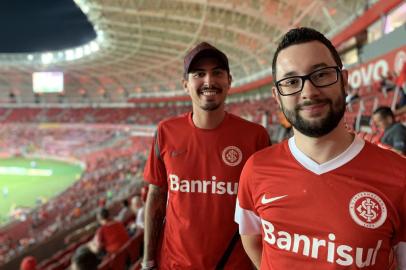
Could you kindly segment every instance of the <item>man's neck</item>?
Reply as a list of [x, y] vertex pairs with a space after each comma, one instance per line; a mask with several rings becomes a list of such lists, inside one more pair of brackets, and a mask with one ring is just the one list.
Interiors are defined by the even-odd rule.
[[218, 108], [217, 110], [211, 111], [205, 111], [199, 108], [197, 109], [193, 109], [192, 119], [194, 124], [197, 128], [206, 129], [213, 129], [219, 126], [224, 119], [226, 113], [225, 112], [223, 108]]
[[324, 163], [338, 156], [346, 150], [352, 143], [354, 139], [354, 135], [348, 132], [345, 127], [342, 120], [337, 127], [332, 131], [326, 135], [316, 138], [306, 136], [294, 129], [294, 133], [295, 143], [299, 150], [314, 161], [320, 164]]

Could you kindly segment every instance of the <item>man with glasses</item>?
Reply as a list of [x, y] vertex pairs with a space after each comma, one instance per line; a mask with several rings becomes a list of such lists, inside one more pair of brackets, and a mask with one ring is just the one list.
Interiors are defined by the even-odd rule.
[[246, 252], [257, 267], [263, 269], [310, 269], [390, 269], [396, 265], [401, 269], [406, 269], [406, 171], [405, 160], [395, 153], [377, 147], [347, 132], [343, 118], [345, 110], [345, 91], [347, 87], [348, 72], [344, 70], [339, 56], [332, 43], [316, 30], [308, 28], [297, 28], [285, 34], [275, 53], [273, 61], [273, 75], [275, 82], [273, 93], [281, 109], [293, 127], [294, 136], [288, 140], [255, 153], [246, 163], [241, 175], [235, 216]]

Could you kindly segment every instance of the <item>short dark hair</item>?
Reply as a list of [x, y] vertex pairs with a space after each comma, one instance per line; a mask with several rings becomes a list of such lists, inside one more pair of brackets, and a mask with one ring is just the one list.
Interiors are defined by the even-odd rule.
[[77, 249], [72, 257], [72, 263], [76, 264], [77, 268], [80, 270], [97, 270], [100, 262], [96, 254], [95, 254], [86, 246], [82, 246]]
[[391, 117], [393, 119], [395, 118], [394, 114], [390, 107], [386, 106], [381, 106], [374, 110], [373, 115], [377, 114], [384, 118], [389, 117]]
[[282, 38], [274, 54], [272, 65], [272, 72], [273, 80], [276, 81], [276, 64], [277, 58], [281, 50], [293, 45], [314, 41], [318, 41], [325, 45], [329, 50], [333, 58], [338, 66], [342, 69], [343, 65], [340, 57], [337, 51], [331, 41], [326, 38], [323, 34], [312, 28], [301, 27], [299, 28], [295, 28], [288, 31]]
[[105, 220], [109, 218], [110, 215], [108, 209], [104, 208], [101, 208], [98, 213], [99, 217]]
[[129, 203], [127, 199], [123, 199], [125, 200], [122, 200], [122, 205], [123, 203], [124, 207], [128, 207], [129, 205]]

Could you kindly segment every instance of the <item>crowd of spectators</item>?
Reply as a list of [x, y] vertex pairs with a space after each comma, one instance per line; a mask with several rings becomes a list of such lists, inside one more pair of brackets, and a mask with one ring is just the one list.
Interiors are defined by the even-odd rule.
[[[115, 201], [120, 201], [127, 197], [140, 183], [140, 176], [145, 158], [146, 148], [151, 137], [137, 137], [131, 136], [131, 132], [90, 129], [85, 130], [63, 129], [59, 130], [53, 129], [48, 133], [44, 130], [38, 127], [29, 126], [25, 127], [21, 125], [11, 129], [1, 128], [4, 132], [0, 133], [0, 141], [8, 151], [8, 155], [12, 155], [17, 148], [21, 155], [21, 149], [26, 149], [33, 144], [39, 147], [47, 139], [67, 141], [70, 134], [73, 141], [80, 141], [70, 151], [64, 153], [69, 157], [81, 160], [86, 166], [81, 178], [59, 195], [44, 202], [28, 212], [23, 220], [15, 220], [0, 228], [0, 265], [12, 259], [31, 247], [42, 243], [54, 235], [70, 228], [87, 218], [101, 205], [105, 206]], [[56, 152], [43, 150], [42, 154], [52, 157]], [[93, 151], [84, 151], [84, 146], [88, 142]], [[37, 154], [34, 149], [29, 154]], [[15, 141], [11, 140], [10, 136], [14, 137]], [[68, 135], [63, 135], [65, 130]], [[98, 143], [93, 143], [93, 138]]]
[[[29, 213], [24, 222], [16, 222], [5, 229], [0, 229], [0, 265], [16, 256], [31, 246], [39, 244], [56, 233], [69, 227], [76, 222], [99, 209], [99, 221], [101, 226], [97, 231], [97, 224], [89, 229], [90, 234], [96, 232], [91, 244], [78, 250], [72, 258], [75, 269], [84, 269], [80, 258], [91, 258], [95, 254], [98, 261], [91, 259], [82, 259], [100, 263], [99, 253], [114, 252], [108, 245], [110, 239], [105, 237], [104, 228], [113, 224], [120, 228], [122, 239], [113, 250], [117, 250], [130, 236], [143, 229], [143, 222], [145, 193], [128, 198], [134, 179], [141, 179], [141, 169], [144, 165], [147, 150], [151, 137], [134, 137], [131, 130], [102, 127], [94, 128], [83, 127], [49, 126], [48, 127], [35, 124], [14, 124], [47, 122], [52, 123], [102, 123], [155, 125], [162, 119], [190, 110], [189, 106], [160, 108], [86, 109], [4, 109], [0, 110], [0, 119], [5, 125], [0, 126], [0, 149], [6, 149], [7, 155], [32, 154], [61, 155], [81, 160], [87, 165], [81, 179], [58, 196], [40, 205]], [[354, 124], [360, 116], [377, 114], [377, 107], [384, 106], [398, 105], [392, 118], [394, 124], [396, 116], [402, 114], [406, 104], [405, 90], [400, 87], [395, 76], [383, 77], [381, 82], [361, 89], [353, 89], [349, 91], [346, 102], [349, 107], [346, 117], [348, 125], [358, 133]], [[275, 101], [269, 97], [259, 100], [251, 100], [227, 105], [228, 111], [258, 123], [275, 125], [280, 129], [288, 130], [280, 114], [270, 112], [277, 112]], [[122, 201], [122, 207], [115, 219], [111, 218], [106, 206], [113, 201]], [[371, 132], [375, 131], [373, 122], [377, 123], [380, 121], [370, 119]], [[73, 235], [67, 242], [77, 240]], [[388, 127], [382, 127], [381, 133]], [[127, 225], [129, 219], [133, 220]]]

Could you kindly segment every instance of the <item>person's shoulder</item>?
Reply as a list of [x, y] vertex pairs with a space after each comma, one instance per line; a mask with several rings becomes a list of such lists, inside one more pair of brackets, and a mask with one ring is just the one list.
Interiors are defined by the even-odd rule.
[[158, 125], [165, 125], [170, 124], [174, 122], [184, 121], [187, 120], [190, 114], [190, 112], [186, 112], [188, 113], [185, 113], [174, 116], [167, 118], [164, 119], [160, 121]]
[[406, 131], [406, 126], [403, 124], [399, 122], [398, 122], [394, 124], [394, 127], [397, 129], [404, 131]]
[[228, 113], [229, 121], [234, 123], [238, 125], [239, 126], [246, 128], [261, 130], [265, 130], [265, 128], [261, 125], [247, 120], [243, 118], [238, 116], [231, 113]]
[[401, 123], [399, 122], [395, 122], [397, 123], [392, 124], [390, 127], [385, 130], [385, 132], [384, 136], [390, 134], [401, 132], [405, 132], [406, 130], [406, 126], [405, 126]]
[[158, 124], [158, 126], [163, 126], [172, 125], [172, 124], [181, 122], [188, 121], [188, 118], [190, 114], [190, 112], [186, 112], [188, 113], [185, 113], [175, 116], [161, 120]]
[[395, 152], [388, 149], [385, 149], [369, 142], [365, 140], [365, 149], [366, 149], [368, 153], [368, 157], [371, 158], [378, 160], [380, 162], [384, 162], [381, 164], [385, 164], [393, 166], [395, 165], [398, 166], [404, 170], [405, 170], [406, 158], [403, 156]]
[[269, 146], [257, 151], [258, 152], [253, 153], [250, 158], [252, 162], [255, 162], [263, 160], [269, 160], [270, 155], [271, 156], [276, 157], [280, 157], [281, 154], [287, 150], [288, 146], [288, 140], [284, 140], [280, 142]]
[[114, 220], [108, 225], [110, 228], [117, 228], [115, 229], [120, 228], [120, 230], [123, 226], [125, 228], [124, 224], [120, 221]]
[[234, 121], [239, 123], [249, 125], [260, 126], [260, 125], [253, 122], [247, 120], [241, 117], [231, 113], [227, 112], [228, 116], [230, 120], [230, 121]]

